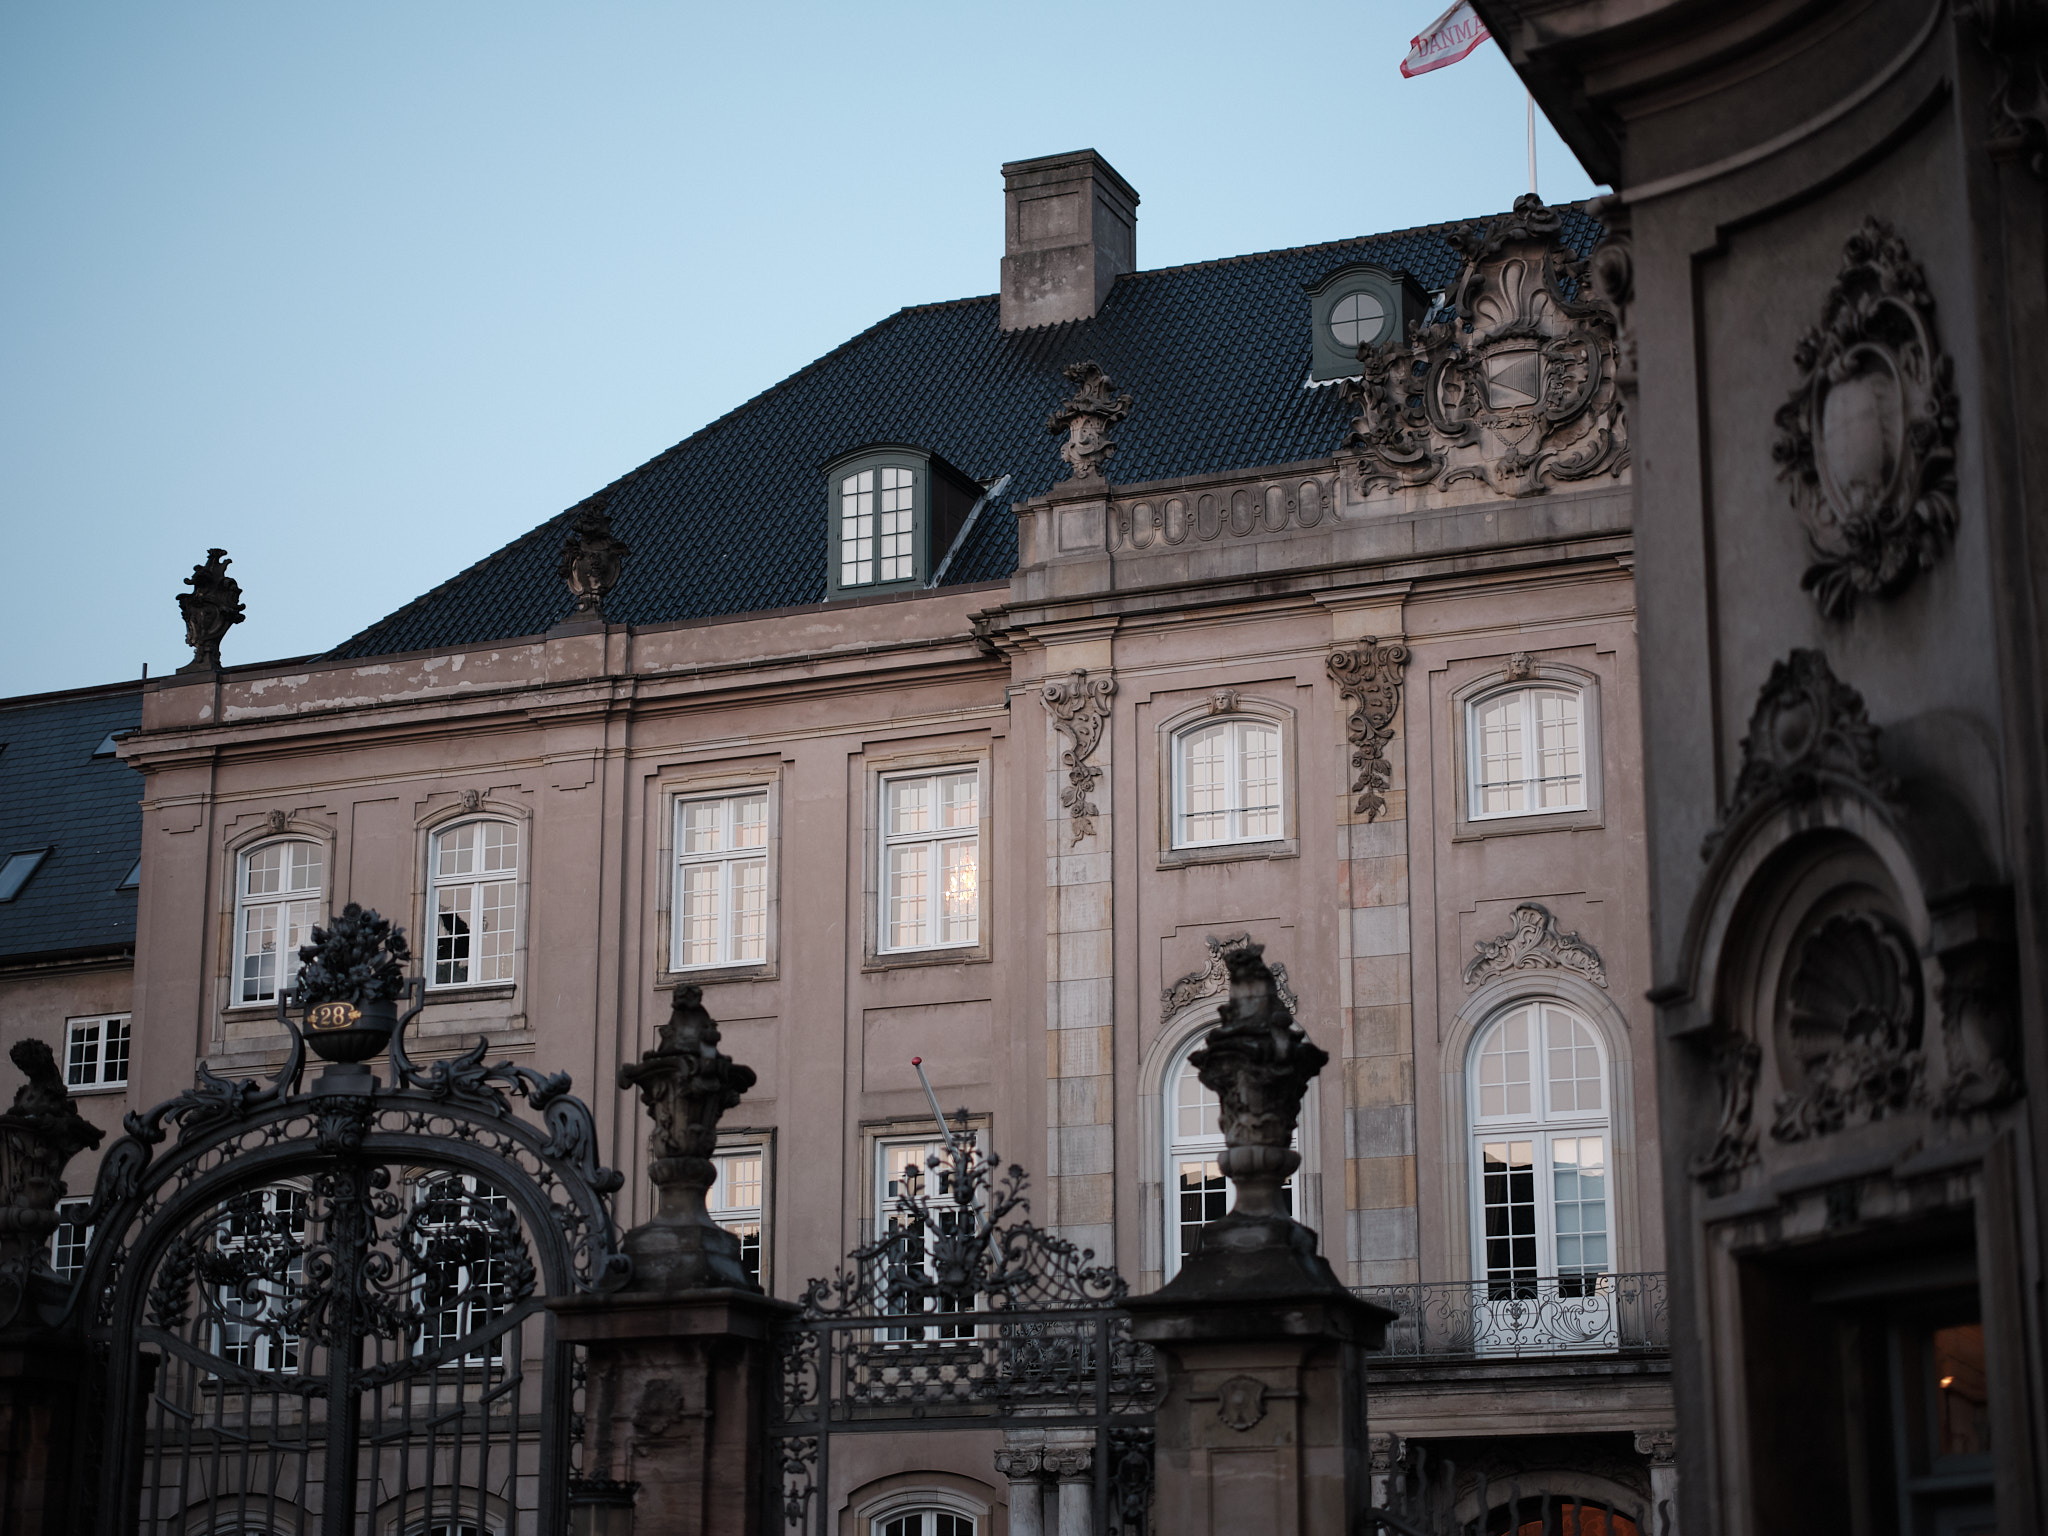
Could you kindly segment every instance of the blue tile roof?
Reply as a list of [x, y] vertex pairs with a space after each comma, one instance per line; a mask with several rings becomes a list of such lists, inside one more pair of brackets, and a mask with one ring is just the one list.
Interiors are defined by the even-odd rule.
[[[1042, 495], [1065, 471], [1045, 418], [1070, 389], [1060, 371], [1072, 361], [1096, 360], [1136, 402], [1109, 469], [1111, 481], [1129, 483], [1324, 457], [1339, 447], [1349, 419], [1334, 388], [1304, 388], [1310, 364], [1308, 285], [1347, 263], [1371, 263], [1410, 273], [1431, 292], [1452, 283], [1463, 261], [1456, 239], [1490, 218], [1127, 275], [1117, 280], [1094, 319], [1004, 334], [994, 295], [903, 309], [613, 483], [608, 504], [615, 531], [633, 550], [606, 607], [612, 621], [643, 625], [817, 603], [826, 598], [827, 492], [821, 466], [840, 452], [882, 440], [920, 444], [985, 483], [1012, 473], [1006, 501]], [[570, 514], [562, 513], [338, 646], [334, 657], [365, 657], [536, 634], [564, 618], [574, 605], [556, 567]], [[947, 573], [948, 584], [1007, 579], [1016, 561], [1015, 524], [1005, 508], [987, 509]], [[1576, 210], [1562, 210], [1567, 242], [1582, 255], [1598, 239], [1599, 225]]]
[[142, 778], [116, 756], [94, 754], [108, 735], [140, 724], [141, 687], [133, 684], [0, 701], [0, 861], [16, 850], [51, 849], [14, 900], [0, 903], [0, 961], [132, 948], [136, 929], [137, 891], [119, 888], [140, 854]]

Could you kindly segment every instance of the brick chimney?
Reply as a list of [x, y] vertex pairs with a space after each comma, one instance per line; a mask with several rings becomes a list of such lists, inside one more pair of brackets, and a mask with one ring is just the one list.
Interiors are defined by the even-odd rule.
[[1094, 317], [1116, 276], [1135, 270], [1135, 223], [1139, 194], [1093, 149], [1004, 164], [1006, 249], [1001, 266], [1000, 327], [1007, 331]]

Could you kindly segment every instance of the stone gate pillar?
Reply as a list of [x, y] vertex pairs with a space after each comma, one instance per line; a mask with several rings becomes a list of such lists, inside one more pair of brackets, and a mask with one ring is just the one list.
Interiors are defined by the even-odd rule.
[[1204, 1085], [1219, 1095], [1226, 1149], [1219, 1161], [1236, 1190], [1233, 1212], [1203, 1229], [1198, 1247], [1162, 1290], [1127, 1301], [1136, 1337], [1159, 1350], [1165, 1391], [1157, 1416], [1152, 1529], [1181, 1536], [1367, 1536], [1372, 1485], [1366, 1421], [1365, 1351], [1381, 1344], [1393, 1313], [1350, 1295], [1318, 1251], [1316, 1233], [1289, 1217], [1282, 1186], [1301, 1161], [1290, 1145], [1306, 1086], [1328, 1061], [1280, 1003], [1257, 945], [1230, 955], [1231, 995], [1218, 1024], [1191, 1059]]
[[774, 1524], [764, 1496], [773, 1327], [796, 1308], [765, 1296], [741, 1267], [738, 1239], [715, 1225], [705, 1208], [718, 1120], [755, 1081], [755, 1074], [718, 1051], [719, 1034], [694, 985], [677, 986], [657, 1047], [620, 1069], [621, 1087], [637, 1087], [652, 1120], [650, 1177], [658, 1192], [658, 1212], [623, 1239], [636, 1269], [622, 1294], [551, 1299], [559, 1337], [587, 1351], [583, 1464], [572, 1494], [576, 1536], [758, 1536]]

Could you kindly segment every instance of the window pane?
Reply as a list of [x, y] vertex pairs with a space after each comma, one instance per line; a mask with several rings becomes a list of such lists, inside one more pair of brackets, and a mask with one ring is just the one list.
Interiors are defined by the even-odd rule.
[[99, 1051], [100, 1025], [96, 1022], [88, 1024], [75, 1024], [71, 1026], [66, 1068], [66, 1081], [68, 1086], [93, 1086], [99, 1082]]
[[324, 869], [324, 853], [316, 844], [296, 842], [287, 845], [287, 891], [294, 893], [317, 891], [321, 888]]
[[1603, 1105], [1599, 1052], [1589, 1027], [1560, 1010], [1545, 1009], [1549, 1064], [1550, 1106], [1553, 1113], [1583, 1113], [1599, 1111]]
[[1179, 1253], [1183, 1261], [1194, 1251], [1202, 1227], [1226, 1215], [1228, 1199], [1227, 1181], [1221, 1173], [1219, 1163], [1213, 1159], [1179, 1160], [1177, 1167], [1179, 1210]]
[[240, 997], [242, 1001], [267, 1001], [275, 995], [278, 960], [277, 954], [278, 926], [282, 911], [274, 905], [248, 908], [244, 913], [243, 936], [243, 960]]
[[1533, 695], [1533, 712], [1537, 733], [1537, 771], [1539, 779], [1539, 804], [1545, 808], [1571, 808], [1583, 803], [1580, 703], [1577, 693], [1546, 692]]
[[949, 776], [939, 780], [939, 793], [941, 805], [941, 825], [948, 830], [978, 827], [978, 774], [969, 772]]
[[677, 902], [681, 936], [681, 962], [686, 966], [718, 964], [720, 931], [718, 903], [721, 866], [715, 863], [684, 866], [680, 874]]
[[475, 980], [482, 982], [503, 982], [512, 980], [516, 921], [516, 884], [508, 881], [494, 883], [480, 887], [478, 910], [479, 941], [475, 957]]
[[1608, 1265], [1604, 1154], [1604, 1137], [1586, 1136], [1552, 1139], [1551, 1148], [1554, 1212], [1558, 1275], [1573, 1278], [1606, 1272]]
[[929, 874], [927, 866], [929, 845], [917, 844], [888, 849], [885, 898], [885, 925], [888, 947], [895, 949], [916, 948], [926, 943]]
[[126, 1083], [128, 1075], [131, 1020], [122, 1018], [116, 1018], [105, 1021], [101, 1079], [104, 1084]]
[[731, 959], [737, 963], [765, 960], [766, 898], [766, 862], [759, 859], [735, 862], [731, 868], [731, 886], [733, 909], [731, 918], [732, 946]]
[[682, 852], [689, 854], [707, 854], [722, 851], [723, 845], [722, 827], [724, 803], [716, 801], [685, 802], [681, 809], [682, 835]]
[[923, 779], [888, 780], [885, 791], [888, 808], [887, 827], [890, 835], [903, 835], [927, 831], [930, 827], [929, 804], [931, 781]]
[[1280, 837], [1280, 766], [1279, 731], [1274, 727], [1240, 721], [1234, 728], [1239, 736], [1241, 835], [1247, 839]]
[[436, 872], [438, 877], [459, 877], [475, 873], [478, 826], [472, 822], [441, 833], [436, 840], [438, 854]]
[[275, 844], [254, 851], [247, 856], [245, 863], [244, 894], [254, 896], [276, 894], [280, 888], [287, 845]]
[[470, 899], [473, 887], [460, 886], [437, 891], [436, 958], [436, 985], [464, 984], [469, 980], [472, 937], [470, 914]]
[[754, 1210], [761, 1206], [762, 1158], [757, 1154], [724, 1157], [719, 1160], [718, 1174], [714, 1192], [715, 1208], [723, 1210]]
[[1215, 724], [1182, 737], [1183, 818], [1182, 837], [1188, 843], [1221, 841], [1227, 834], [1227, 767], [1228, 733], [1224, 726]]
[[843, 479], [841, 489], [841, 585], [867, 584], [873, 582], [874, 534], [874, 471], [865, 471]]
[[481, 824], [482, 872], [489, 874], [511, 873], [517, 870], [517, 829], [509, 823], [494, 822]]
[[761, 848], [766, 846], [766, 795], [754, 795], [731, 801], [733, 830], [732, 845], [736, 848]]
[[940, 844], [944, 883], [944, 930], [941, 943], [973, 943], [977, 937], [978, 865], [978, 843], [973, 840], [962, 840]]
[[1533, 1141], [1506, 1141], [1484, 1143], [1481, 1156], [1485, 1262], [1490, 1299], [1501, 1300], [1534, 1296], [1533, 1283], [1537, 1276], [1537, 1251]]
[[1478, 1100], [1480, 1116], [1530, 1115], [1532, 1108], [1531, 1081], [1531, 1018], [1526, 1009], [1501, 1020], [1486, 1037], [1478, 1057], [1479, 1087]]
[[1176, 1137], [1182, 1139], [1221, 1135], [1219, 1098], [1201, 1083], [1195, 1068], [1190, 1064], [1184, 1064], [1178, 1074], [1175, 1095]]
[[1480, 755], [1480, 811], [1484, 814], [1512, 813], [1526, 809], [1523, 780], [1522, 695], [1516, 694], [1497, 700], [1478, 711], [1477, 747]]
[[908, 469], [886, 467], [881, 470], [879, 580], [888, 581], [908, 579], [914, 575], [913, 532], [914, 510], [914, 474]]

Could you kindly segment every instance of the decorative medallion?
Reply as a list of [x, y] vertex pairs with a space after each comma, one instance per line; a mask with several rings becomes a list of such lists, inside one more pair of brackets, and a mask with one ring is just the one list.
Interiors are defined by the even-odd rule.
[[1464, 982], [1469, 988], [1486, 979], [1519, 970], [1551, 968], [1570, 971], [1603, 988], [1608, 985], [1603, 962], [1597, 950], [1575, 932], [1560, 931], [1554, 915], [1542, 904], [1531, 901], [1515, 906], [1510, 929], [1496, 938], [1476, 942], [1474, 957], [1464, 969]]
[[1954, 532], [1957, 514], [1954, 448], [1958, 409], [1950, 360], [1940, 351], [1933, 329], [1934, 304], [1921, 269], [1888, 225], [1872, 217], [1845, 243], [1843, 266], [1823, 306], [1821, 323], [1800, 340], [1794, 354], [1801, 380], [1776, 416], [1779, 433], [1773, 452], [1805, 527], [1813, 562], [1801, 578], [1825, 616], [1846, 619], [1860, 596], [1895, 595], [1938, 561]]
[[1073, 845], [1093, 834], [1099, 810], [1089, 797], [1103, 770], [1088, 761], [1098, 746], [1110, 713], [1110, 700], [1116, 689], [1115, 679], [1108, 675], [1091, 676], [1085, 669], [1075, 669], [1067, 678], [1046, 682], [1040, 695], [1055, 725], [1072, 743], [1060, 756], [1069, 781], [1061, 793], [1061, 804], [1071, 813]]
[[1771, 1134], [1779, 1141], [1801, 1140], [1884, 1118], [1923, 1100], [1922, 1003], [1918, 964], [1909, 938], [1890, 917], [1862, 910], [1828, 918], [1801, 944], [1786, 991], [1780, 1029], [1782, 1054], [1802, 1071], [1804, 1081], [1777, 1101]]
[[[1229, 983], [1228, 958], [1251, 947], [1253, 942], [1248, 932], [1220, 940], [1210, 935], [1204, 941], [1209, 951], [1209, 962], [1203, 970], [1184, 975], [1162, 991], [1162, 1023], [1201, 999], [1226, 993]], [[1270, 968], [1275, 992], [1291, 1014], [1298, 1008], [1298, 1000], [1290, 988], [1285, 964], [1275, 962]]]
[[1585, 267], [1563, 242], [1561, 217], [1532, 194], [1517, 199], [1512, 214], [1467, 246], [1467, 260], [1449, 304], [1450, 315], [1359, 352], [1363, 376], [1338, 387], [1359, 414], [1343, 445], [1353, 456], [1360, 495], [1377, 485], [1446, 487], [1473, 479], [1504, 495], [1523, 496], [1604, 474], [1617, 476], [1630, 459], [1623, 411], [1616, 387], [1616, 320], [1609, 306], [1593, 298]]
[[1256, 1378], [1240, 1374], [1224, 1380], [1218, 1388], [1218, 1419], [1225, 1426], [1239, 1433], [1247, 1432], [1266, 1417], [1267, 1385]]
[[1070, 467], [1070, 480], [1077, 482], [1104, 479], [1104, 466], [1117, 450], [1109, 431], [1129, 415], [1134, 402], [1128, 393], [1117, 394], [1112, 379], [1093, 361], [1070, 364], [1062, 372], [1075, 389], [1073, 394], [1060, 404], [1048, 419], [1047, 430], [1054, 433], [1067, 432], [1068, 440], [1060, 446], [1060, 456]]
[[1332, 650], [1326, 664], [1342, 695], [1352, 704], [1345, 724], [1352, 751], [1354, 811], [1372, 822], [1385, 808], [1384, 792], [1390, 788], [1391, 765], [1385, 751], [1393, 736], [1392, 722], [1399, 709], [1403, 670], [1411, 654], [1407, 645], [1397, 642], [1380, 643], [1376, 637], [1365, 637], [1359, 645]]
[[1777, 799], [1801, 801], [1813, 798], [1831, 781], [1856, 787], [1885, 800], [1896, 790], [1878, 755], [1879, 730], [1869, 721], [1860, 693], [1837, 679], [1821, 651], [1797, 648], [1783, 661], [1776, 663], [1758, 697], [1742, 746], [1743, 765], [1731, 797], [1713, 831], [1702, 841], [1701, 856], [1711, 858], [1731, 825], [1754, 804]]

